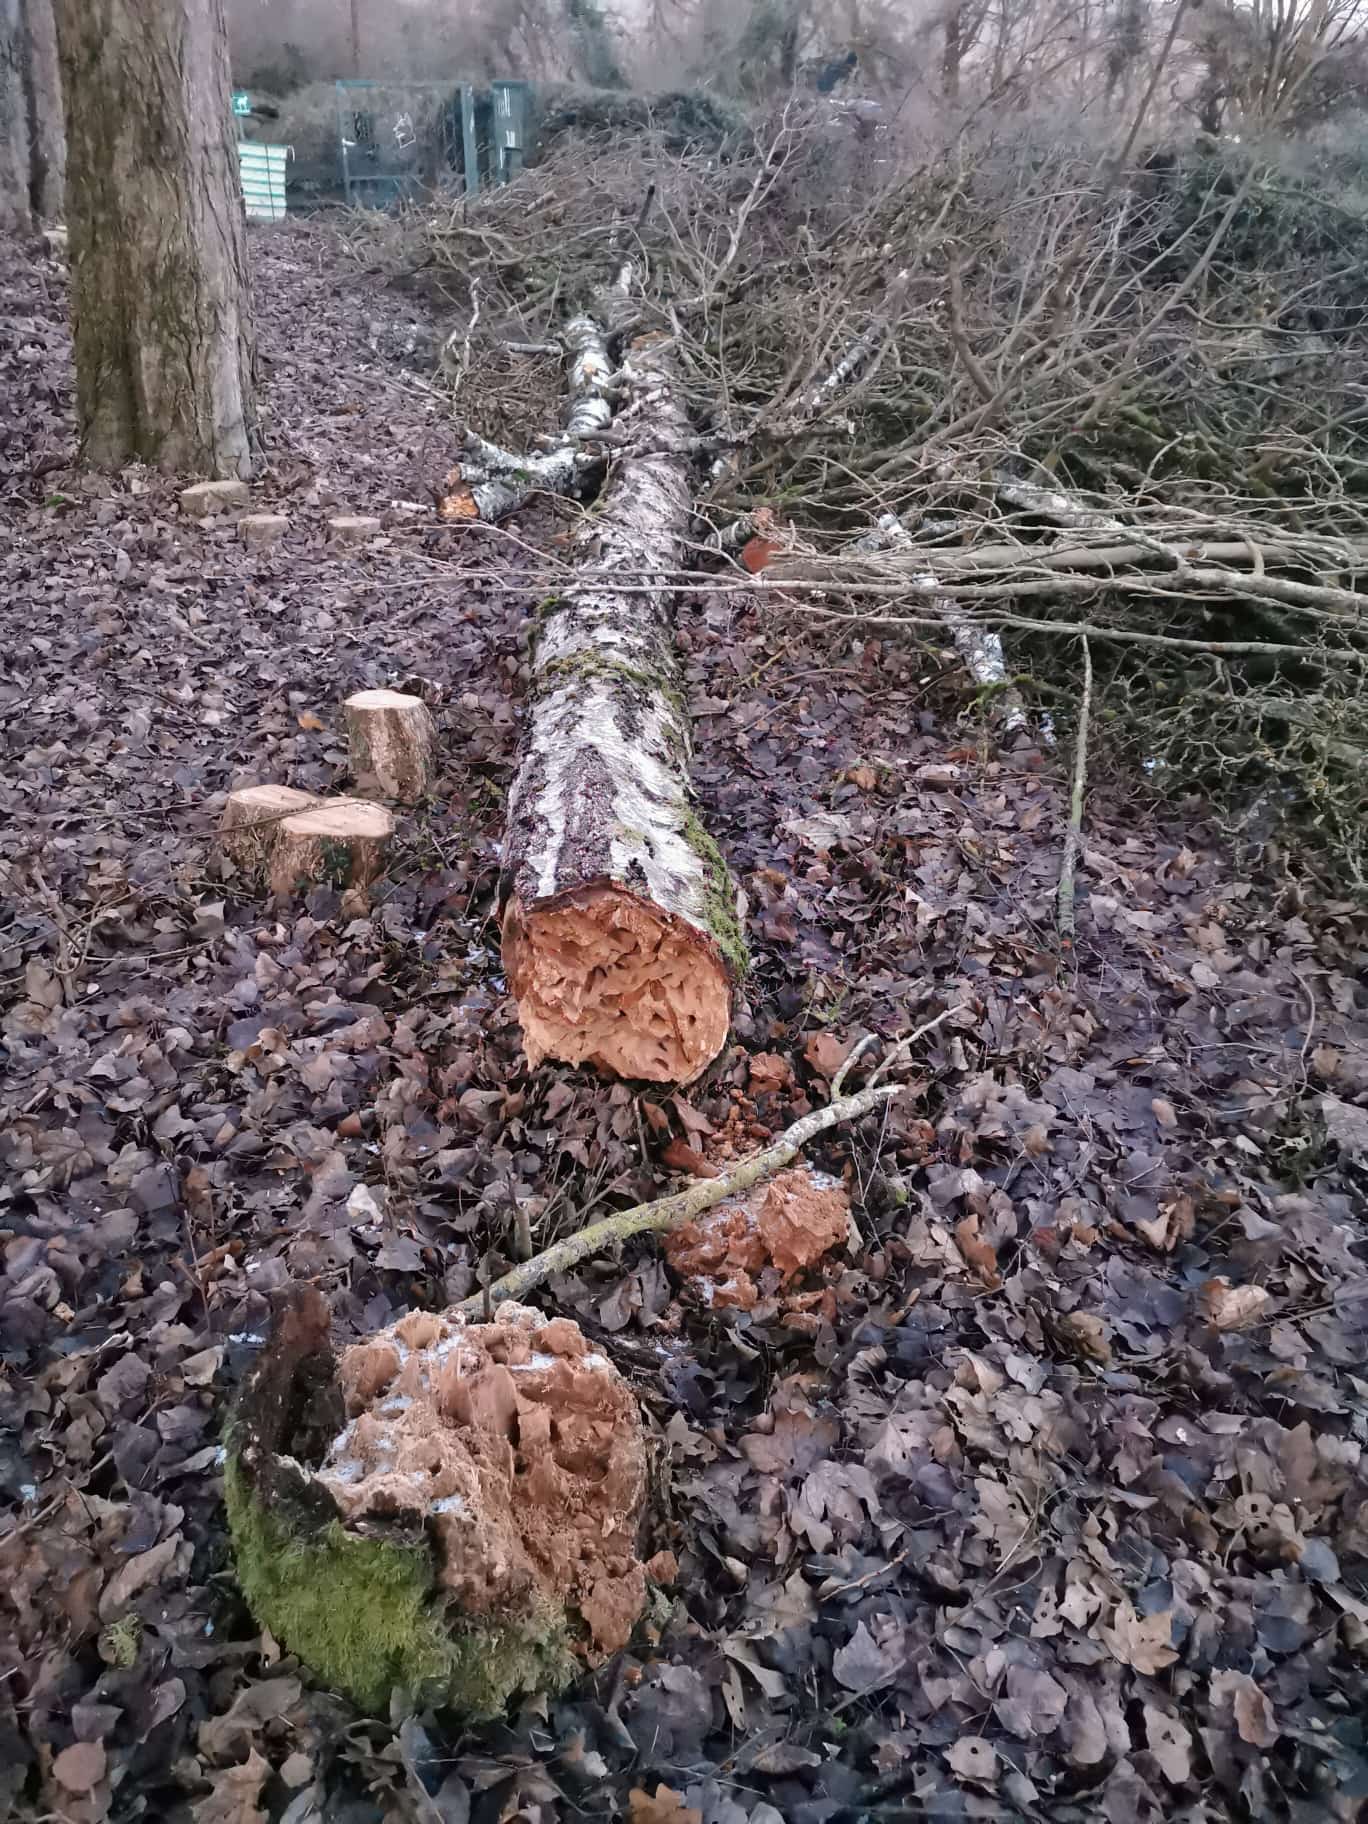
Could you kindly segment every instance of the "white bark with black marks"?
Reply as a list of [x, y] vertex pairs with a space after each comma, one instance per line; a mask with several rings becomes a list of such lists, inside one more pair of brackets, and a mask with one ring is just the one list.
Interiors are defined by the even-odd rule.
[[505, 450], [468, 431], [464, 439], [465, 455], [443, 500], [442, 517], [497, 522], [523, 507], [534, 494], [576, 495], [603, 472], [603, 455], [588, 445], [612, 423], [615, 374], [607, 349], [603, 325], [587, 311], [569, 321], [562, 336], [567, 353], [569, 402], [562, 436], [550, 450], [525, 456]]
[[621, 571], [634, 587], [626, 594], [599, 580], [572, 586], [545, 608], [533, 656], [532, 695], [519, 770], [509, 802], [504, 857], [504, 954], [531, 1061], [552, 1055], [628, 1077], [685, 1083], [698, 1075], [721, 1049], [729, 1027], [733, 980], [743, 964], [731, 886], [720, 856], [697, 824], [688, 783], [690, 741], [667, 577], [680, 565], [692, 507], [686, 460], [658, 449], [689, 431], [668, 352], [654, 341], [635, 345], [621, 375], [628, 400], [617, 423], [650, 453], [626, 453], [614, 466], [597, 509], [580, 522], [575, 556], [599, 577]]

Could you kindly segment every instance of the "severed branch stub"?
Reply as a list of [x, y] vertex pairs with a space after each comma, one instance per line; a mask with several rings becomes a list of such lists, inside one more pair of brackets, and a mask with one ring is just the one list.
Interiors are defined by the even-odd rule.
[[[695, 814], [688, 779], [691, 745], [666, 575], [678, 568], [690, 523], [691, 499], [686, 459], [660, 447], [689, 432], [669, 352], [652, 338], [634, 343], [621, 374], [627, 398], [619, 421], [645, 448], [628, 447], [614, 465], [595, 513], [581, 522], [574, 543], [579, 564], [596, 572], [543, 607], [532, 659], [531, 697], [520, 764], [509, 802], [504, 853], [503, 955], [532, 1064], [551, 1056], [629, 1078], [685, 1083], [697, 1077], [721, 1050], [729, 1030], [734, 983], [745, 967], [745, 950], [727, 866]], [[602, 578], [620, 572], [655, 584], [620, 592]]]
[[280, 821], [269, 860], [268, 885], [277, 897], [298, 896], [321, 884], [354, 894], [363, 903], [366, 890], [383, 872], [394, 827], [393, 815], [383, 806], [358, 800], [339, 798], [319, 802]]
[[344, 701], [344, 717], [348, 739], [350, 771], [359, 791], [377, 789], [379, 795], [405, 803], [417, 803], [430, 789], [435, 749], [435, 723], [423, 698], [384, 688], [358, 691]]

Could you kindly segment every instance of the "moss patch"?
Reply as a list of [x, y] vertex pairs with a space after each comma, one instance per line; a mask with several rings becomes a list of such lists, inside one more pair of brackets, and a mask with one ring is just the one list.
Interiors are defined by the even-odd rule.
[[433, 1562], [427, 1549], [350, 1534], [337, 1520], [305, 1539], [296, 1536], [256, 1498], [238, 1459], [230, 1456], [226, 1470], [225, 1495], [240, 1584], [255, 1617], [305, 1662], [320, 1681], [373, 1713], [386, 1714], [393, 1688], [404, 1687], [418, 1704], [447, 1704], [475, 1721], [498, 1716], [517, 1693], [559, 1691], [574, 1673], [564, 1618], [549, 1613], [476, 1625], [468, 1621], [448, 1622], [433, 1589]]
[[724, 858], [719, 848], [691, 809], [684, 815], [683, 830], [686, 839], [702, 862], [704, 878], [704, 914], [708, 930], [738, 978], [744, 975], [749, 967], [748, 947], [736, 909], [735, 890]]

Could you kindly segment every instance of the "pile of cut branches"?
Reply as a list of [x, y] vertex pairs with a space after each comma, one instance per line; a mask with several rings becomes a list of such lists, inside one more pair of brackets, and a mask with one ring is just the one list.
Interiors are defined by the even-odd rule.
[[[558, 151], [508, 189], [415, 218], [416, 251], [462, 303], [459, 413], [483, 368], [470, 349], [471, 319], [491, 350], [556, 343], [572, 307], [628, 249], [647, 275], [637, 328], [668, 334], [711, 479], [698, 500], [699, 549], [736, 550], [763, 523], [769, 583], [803, 611], [900, 627], [958, 649], [980, 694], [1007, 701], [1007, 732], [1023, 730], [1022, 697], [1068, 711], [1084, 630], [1097, 637], [1098, 720], [1108, 755], [1139, 763], [1168, 789], [1197, 789], [1233, 805], [1259, 838], [1293, 825], [1335, 858], [1346, 884], [1368, 885], [1363, 818], [1368, 771], [1368, 637], [1368, 340], [1361, 332], [1368, 210], [1283, 171], [1276, 157], [1249, 147], [1136, 156], [1136, 126], [1119, 150], [984, 131], [912, 161], [886, 132], [816, 105], [789, 105], [720, 157], [672, 153], [647, 133]], [[725, 559], [699, 557], [677, 580], [693, 590], [743, 586]], [[1016, 668], [973, 662], [984, 634], [1006, 638]]]

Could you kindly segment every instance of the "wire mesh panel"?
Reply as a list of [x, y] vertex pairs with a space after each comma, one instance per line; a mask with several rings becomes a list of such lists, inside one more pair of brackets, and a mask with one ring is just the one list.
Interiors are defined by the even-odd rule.
[[466, 157], [462, 123], [464, 85], [354, 79], [337, 82], [336, 94], [339, 158], [344, 192], [349, 203], [380, 208], [434, 189], [463, 171]]

